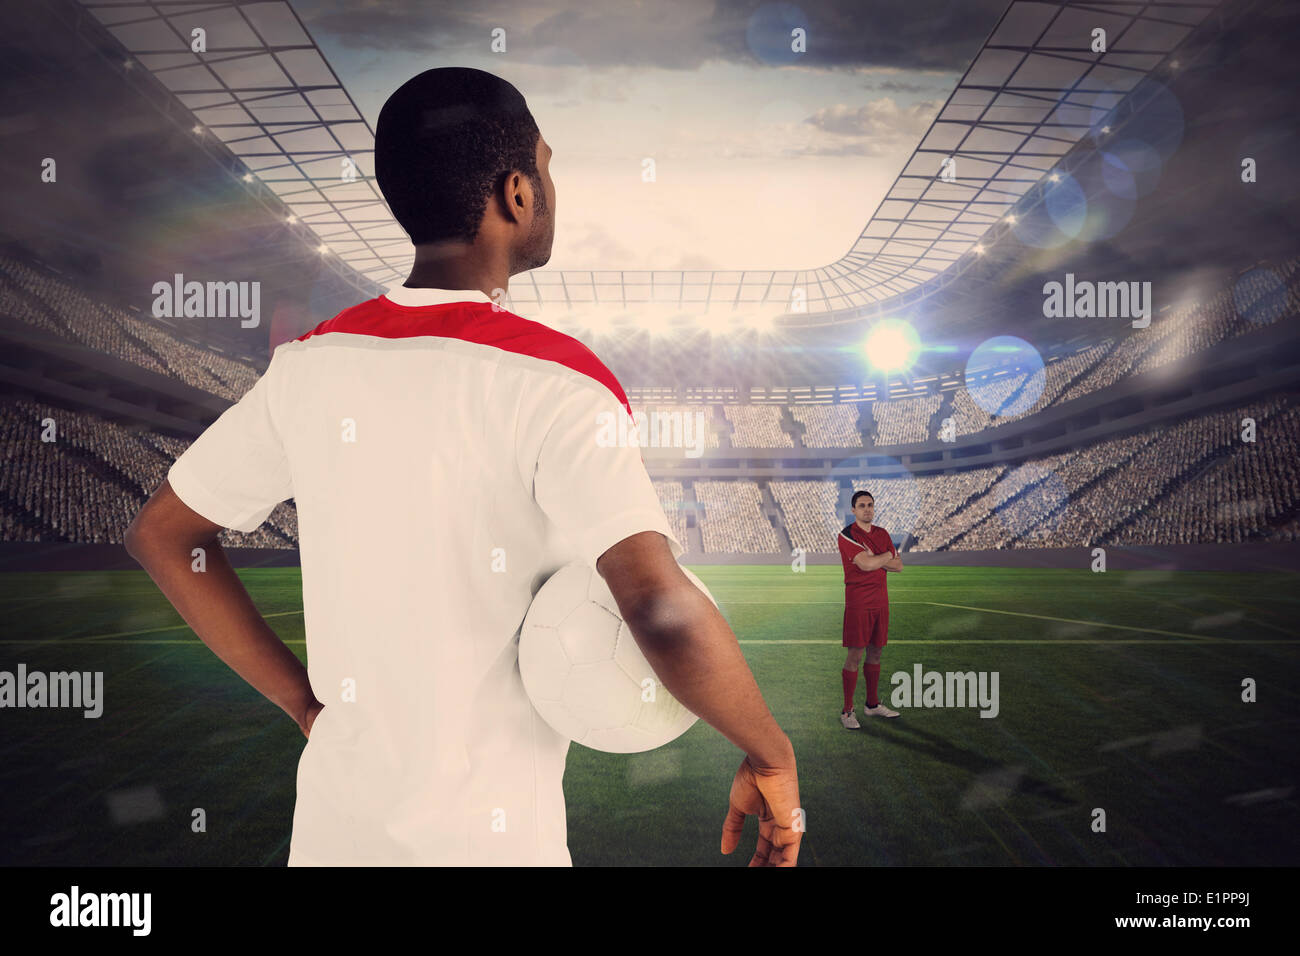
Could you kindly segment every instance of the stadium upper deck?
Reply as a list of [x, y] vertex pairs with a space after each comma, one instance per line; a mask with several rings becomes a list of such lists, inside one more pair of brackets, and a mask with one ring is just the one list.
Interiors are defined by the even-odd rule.
[[[612, 262], [590, 270], [536, 270], [518, 278], [509, 291], [511, 309], [547, 322], [593, 309], [764, 310], [797, 325], [854, 321], [915, 302], [957, 280], [991, 245], [1010, 235], [1013, 214], [1025, 214], [1044, 203], [1049, 170], [1067, 171], [1095, 151], [1103, 131], [1119, 127], [1163, 88], [1148, 77], [1167, 78], [1205, 53], [1207, 41], [1194, 39], [1198, 28], [1209, 22], [1207, 37], [1222, 29], [1222, 18], [1243, 13], [1217, 0], [1175, 0], [1135, 4], [1012, 0], [852, 248], [836, 261], [814, 270], [647, 271]], [[237, 159], [230, 171], [251, 189], [263, 187], [336, 258], [365, 279], [357, 287], [389, 284], [406, 276], [413, 257], [407, 237], [390, 215], [372, 177], [373, 130], [286, 0], [219, 4], [182, 0], [158, 7], [106, 0], [80, 0], [81, 18], [102, 26], [128, 55], [116, 65], [125, 79], [137, 63], [171, 93], [196, 135], [211, 134]], [[195, 7], [204, 9], [207, 51], [193, 53], [185, 19]], [[357, 167], [355, 179], [340, 180], [338, 163], [347, 158]], [[959, 176], [940, 175], [951, 160], [960, 164]], [[1106, 44], [1097, 49], [1097, 29], [1105, 30]]]

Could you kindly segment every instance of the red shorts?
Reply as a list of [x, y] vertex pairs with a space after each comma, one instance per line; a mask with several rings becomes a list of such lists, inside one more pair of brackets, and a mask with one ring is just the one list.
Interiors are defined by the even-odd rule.
[[888, 607], [851, 610], [846, 608], [844, 616], [842, 647], [859, 648], [870, 646], [881, 647], [886, 646], [889, 615]]

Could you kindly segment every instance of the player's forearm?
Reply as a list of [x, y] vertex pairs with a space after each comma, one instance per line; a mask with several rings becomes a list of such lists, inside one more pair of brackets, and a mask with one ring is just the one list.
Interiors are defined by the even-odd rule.
[[891, 557], [890, 561], [883, 566], [886, 571], [893, 571], [895, 572], [903, 570], [903, 565], [901, 560], [901, 556], [895, 555]]
[[691, 585], [659, 595], [636, 621], [628, 620], [629, 627], [652, 669], [673, 697], [716, 729], [759, 764], [791, 766], [794, 758], [791, 743], [768, 708], [731, 630], [718, 610], [696, 587]]
[[305, 667], [262, 618], [218, 542], [214, 539], [203, 545], [206, 552], [206, 571], [192, 571], [191, 544], [155, 540], [148, 543], [134, 542], [130, 551], [190, 627], [209, 648], [234, 671], [303, 727], [307, 709], [315, 700]]
[[866, 553], [858, 556], [855, 561], [859, 568], [865, 571], [873, 571], [884, 567], [888, 562], [892, 560], [892, 555], [888, 553], [880, 554], [872, 554]]

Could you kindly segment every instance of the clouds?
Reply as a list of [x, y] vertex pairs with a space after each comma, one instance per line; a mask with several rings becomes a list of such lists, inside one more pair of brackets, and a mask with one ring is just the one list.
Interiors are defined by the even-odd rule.
[[443, 15], [443, 3], [424, 4], [405, 0], [382, 3], [372, 0], [295, 0], [293, 5], [315, 40], [351, 49], [389, 52], [434, 53], [461, 46], [464, 42], [469, 24], [460, 17]]
[[[661, 269], [718, 269], [731, 262], [778, 264], [796, 250], [802, 267], [833, 261], [852, 243], [940, 109], [945, 96], [1003, 13], [1007, 0], [806, 0], [773, 4], [765, 0], [618, 0], [593, 5], [576, 0], [476, 0], [472, 4], [442, 0], [293, 0], [294, 7], [363, 110], [373, 117], [387, 92], [421, 70], [439, 66], [470, 66], [500, 75], [520, 89], [557, 156], [551, 170], [560, 191], [554, 268], [584, 268], [593, 263], [631, 263]], [[790, 30], [806, 28], [808, 54], [788, 57]], [[506, 53], [492, 53], [493, 30], [505, 30]], [[646, 160], [654, 160], [655, 180], [645, 180]]]
[[938, 100], [923, 101], [907, 107], [900, 107], [891, 97], [882, 97], [872, 101], [854, 106], [839, 104], [819, 109], [808, 119], [809, 123], [824, 131], [842, 136], [869, 138], [878, 143], [891, 144], [905, 143], [912, 144], [927, 130], [942, 106], [942, 102]]
[[949, 88], [940, 82], [930, 83], [917, 83], [894, 80], [886, 80], [870, 86], [867, 88], [889, 93], [935, 93], [944, 92]]
[[[631, 67], [691, 70], [713, 63], [759, 66], [761, 62], [750, 47], [747, 28], [762, 5], [749, 0], [719, 0], [710, 6], [695, 0], [625, 1], [589, 5], [579, 0], [480, 0], [471, 6], [457, 0], [294, 0], [294, 6], [317, 41], [352, 49], [465, 56], [486, 53], [493, 29], [505, 29], [511, 60], [545, 64], [548, 50], [563, 49], [588, 68]], [[879, 67], [952, 72], [964, 70], [1006, 8], [1005, 0], [828, 0], [807, 0], [789, 7], [792, 20], [806, 30], [808, 51], [800, 63], [812, 69]]]
[[[826, 68], [865, 67], [893, 67], [906, 70], [962, 72], [972, 60], [1006, 8], [1010, 0], [870, 0], [812, 0], [798, 4], [809, 16], [809, 59]], [[742, 0], [721, 0], [721, 6], [732, 8], [746, 16], [754, 4]]]

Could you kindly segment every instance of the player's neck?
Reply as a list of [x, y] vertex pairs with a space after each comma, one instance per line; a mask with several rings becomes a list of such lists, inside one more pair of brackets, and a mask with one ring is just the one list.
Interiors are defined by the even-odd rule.
[[455, 290], [478, 290], [493, 299], [496, 290], [505, 291], [508, 285], [509, 273], [502, 262], [489, 261], [487, 254], [466, 243], [439, 243], [415, 246], [416, 254], [412, 270], [403, 285], [408, 288], [429, 288]]
[[861, 520], [855, 519], [858, 526], [862, 528], [864, 531], [869, 532], [873, 529], [873, 525], [870, 523], [863, 523]]

